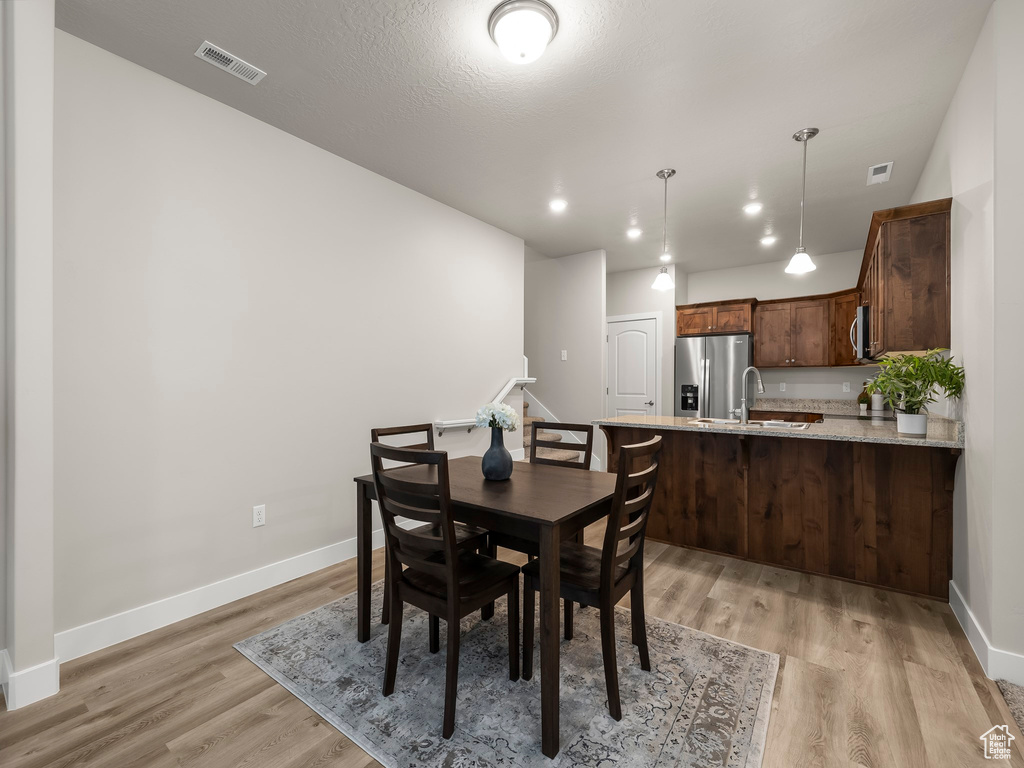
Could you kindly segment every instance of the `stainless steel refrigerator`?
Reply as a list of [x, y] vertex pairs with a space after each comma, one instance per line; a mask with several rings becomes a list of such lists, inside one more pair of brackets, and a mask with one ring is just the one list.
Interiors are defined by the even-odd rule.
[[[751, 334], [677, 337], [675, 352], [674, 414], [682, 417], [738, 418], [742, 393], [742, 372], [753, 363], [753, 343]], [[756, 388], [752, 381], [747, 394], [752, 407]]]

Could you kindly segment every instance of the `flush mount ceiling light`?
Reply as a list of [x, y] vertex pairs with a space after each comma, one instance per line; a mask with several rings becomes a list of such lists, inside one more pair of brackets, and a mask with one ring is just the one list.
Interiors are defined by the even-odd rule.
[[743, 211], [748, 215], [752, 216], [760, 213], [763, 207], [763, 203], [754, 201], [743, 206]]
[[515, 64], [527, 64], [539, 59], [558, 30], [558, 17], [554, 9], [542, 0], [507, 0], [493, 9], [488, 22], [488, 29], [490, 36], [506, 59]]
[[806, 193], [806, 172], [807, 142], [819, 133], [818, 128], [807, 128], [799, 131], [793, 135], [793, 139], [803, 144], [803, 177], [800, 212], [799, 245], [786, 268], [785, 272], [792, 274], [802, 274], [815, 270], [816, 266], [803, 246], [804, 212]]
[[764, 246], [769, 246], [773, 245], [777, 241], [777, 237], [773, 235], [766, 235], [760, 239], [760, 243]]
[[[677, 172], [673, 169], [664, 169], [657, 172], [656, 176], [664, 181], [664, 201], [663, 246], [661, 258], [662, 261], [670, 261], [672, 257], [669, 253], [667, 247], [667, 194], [668, 180]], [[674, 289], [674, 282], [666, 267], [662, 267], [652, 285], [653, 290], [665, 291]]]
[[635, 239], [639, 238], [642, 234], [642, 229], [635, 227], [627, 229], [626, 233], [627, 237], [631, 239]]
[[563, 199], [554, 199], [549, 202], [549, 207], [551, 211], [558, 213], [564, 212], [567, 208], [567, 201]]

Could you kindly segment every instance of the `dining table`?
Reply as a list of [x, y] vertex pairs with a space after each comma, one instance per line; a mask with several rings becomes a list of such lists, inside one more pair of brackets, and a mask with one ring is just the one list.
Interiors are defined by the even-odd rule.
[[[539, 625], [542, 752], [551, 759], [559, 752], [560, 604], [560, 544], [609, 513], [616, 481], [614, 474], [516, 461], [510, 480], [492, 481], [483, 479], [480, 456], [465, 456], [449, 460], [449, 487], [456, 521], [536, 542], [539, 546]], [[376, 498], [373, 475], [355, 476], [357, 499], [357, 640], [363, 642], [369, 641], [371, 628], [370, 604], [373, 538], [372, 503]], [[416, 471], [417, 467], [398, 467], [387, 471], [396, 473]]]

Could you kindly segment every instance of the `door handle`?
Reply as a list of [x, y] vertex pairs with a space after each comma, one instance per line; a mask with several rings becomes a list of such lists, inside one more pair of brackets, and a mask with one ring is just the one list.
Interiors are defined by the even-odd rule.
[[652, 400], [647, 402], [644, 404], [648, 406], [652, 406], [654, 405], [654, 401]]
[[850, 340], [853, 351], [854, 356], [858, 358], [858, 352], [857, 343], [855, 337], [855, 333], [857, 325], [858, 319], [859, 318], [855, 317], [851, 325], [850, 330]]

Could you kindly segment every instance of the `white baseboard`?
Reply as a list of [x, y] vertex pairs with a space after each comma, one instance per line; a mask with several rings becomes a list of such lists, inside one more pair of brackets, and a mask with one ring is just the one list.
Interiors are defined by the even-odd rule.
[[[353, 538], [305, 553], [207, 585], [57, 633], [54, 638], [56, 655], [63, 661], [68, 661], [191, 617], [321, 569], [356, 557], [356, 539]], [[377, 529], [372, 534], [372, 548], [383, 547], [383, 529]]]
[[1003, 679], [1018, 685], [1024, 685], [1024, 655], [994, 647], [989, 640], [955, 583], [951, 579], [949, 600], [950, 606], [964, 631], [986, 675], [992, 679]]
[[59, 689], [59, 660], [55, 658], [21, 671], [14, 672], [7, 649], [0, 652], [0, 679], [7, 709], [14, 710], [34, 703], [57, 693]]

